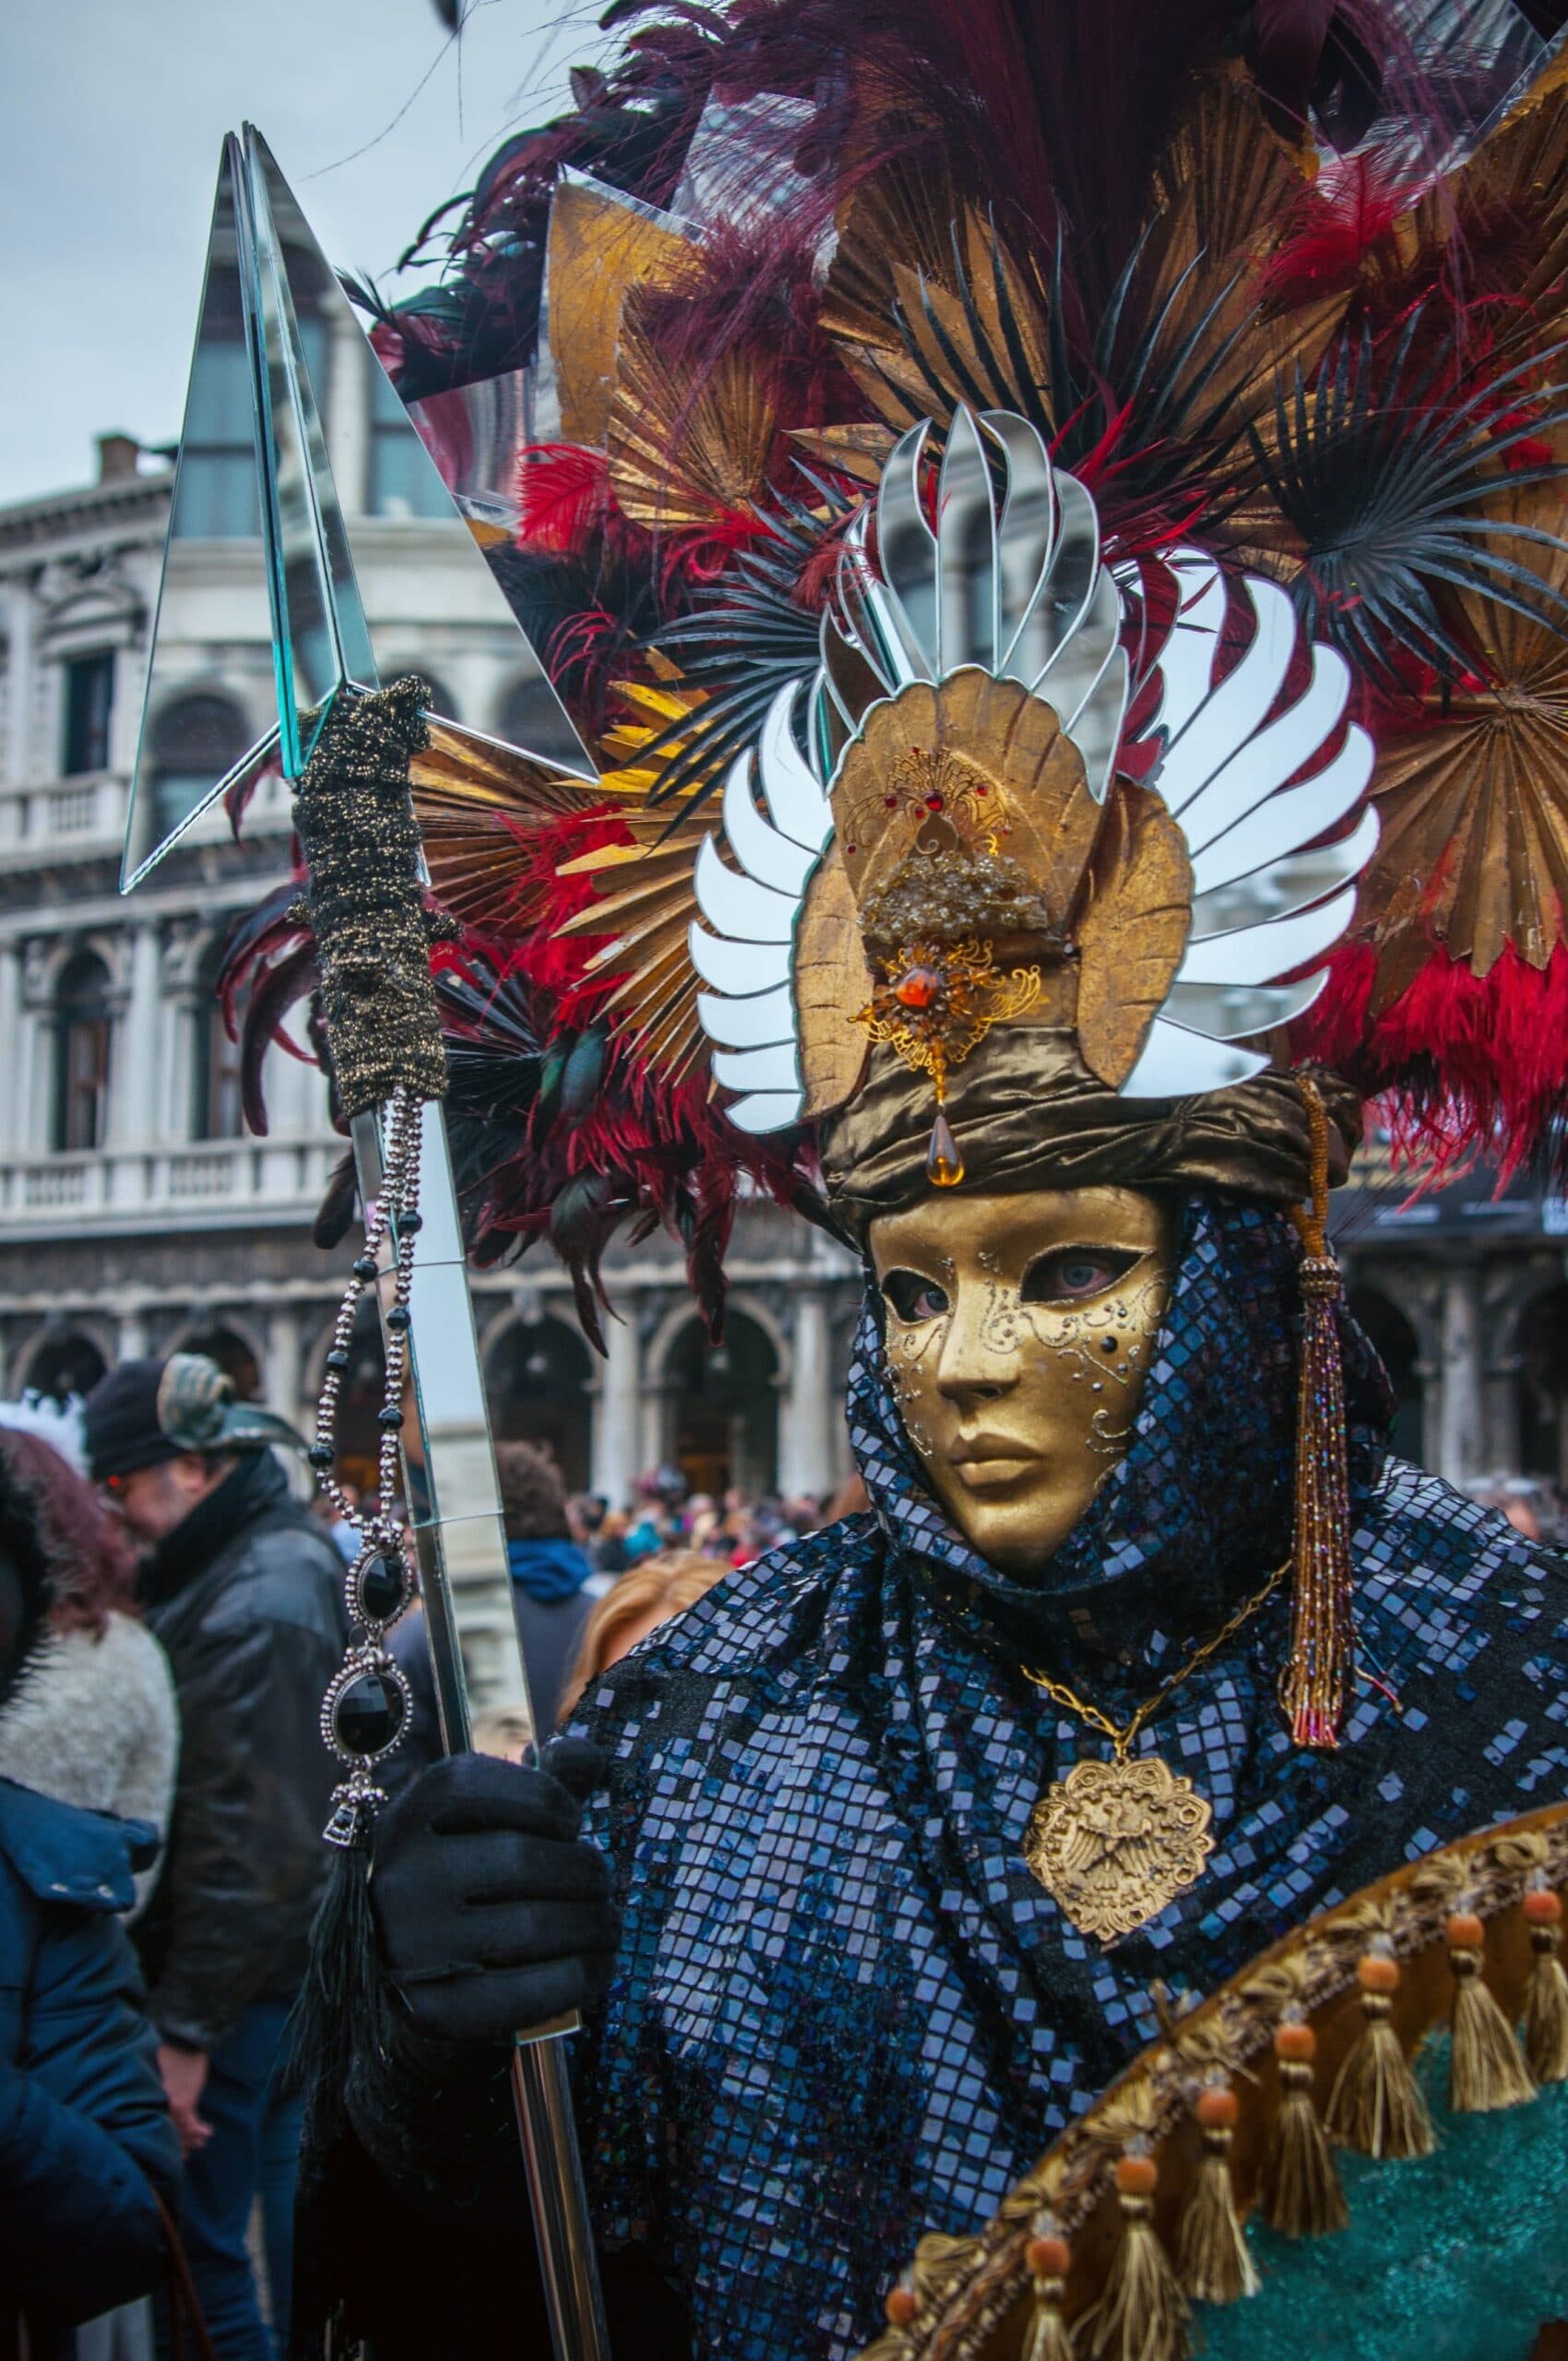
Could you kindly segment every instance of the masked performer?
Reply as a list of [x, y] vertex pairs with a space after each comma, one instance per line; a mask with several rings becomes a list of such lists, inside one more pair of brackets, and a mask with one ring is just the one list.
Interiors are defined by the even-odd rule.
[[[1015, 6], [752, 9], [647, 23], [570, 118], [503, 151], [464, 230], [457, 300], [382, 324], [406, 392], [451, 423], [463, 383], [532, 361], [513, 586], [604, 761], [593, 789], [433, 730], [411, 762], [435, 896], [462, 931], [444, 980], [457, 1127], [481, 1251], [552, 1237], [595, 1331], [598, 1255], [620, 1221], [665, 1218], [716, 1321], [724, 1237], [742, 1185], [807, 1210], [863, 1253], [867, 1293], [849, 1382], [849, 1428], [871, 1508], [731, 1577], [594, 1685], [544, 1771], [465, 1758], [426, 1773], [381, 1823], [371, 1893], [401, 2030], [355, 2064], [348, 2106], [357, 2138], [431, 2221], [507, 2222], [443, 2281], [446, 2301], [516, 2307], [524, 2206], [503, 2112], [507, 2034], [580, 2003], [579, 2122], [609, 2278], [647, 2291], [628, 2350], [747, 2361], [840, 2361], [925, 2298], [894, 2284], [922, 2232], [978, 2236], [1035, 2163], [1159, 2031], [1158, 1989], [1208, 1992], [1358, 1888], [1564, 1792], [1562, 1575], [1502, 1521], [1386, 1453], [1387, 1387], [1341, 1302], [1324, 1216], [1374, 1090], [1401, 1137], [1434, 1155], [1535, 1153], [1563, 1101], [1567, 850], [1559, 340], [1568, 247], [1568, 83], [1551, 67], [1487, 130], [1473, 60], [1402, 48], [1373, 11], [1274, 13]], [[1092, 2354], [1166, 2361], [1182, 2339], [1158, 2294], [1087, 2329]], [[388, 2353], [413, 2256], [377, 2326], [339, 2249], [328, 2302]]]

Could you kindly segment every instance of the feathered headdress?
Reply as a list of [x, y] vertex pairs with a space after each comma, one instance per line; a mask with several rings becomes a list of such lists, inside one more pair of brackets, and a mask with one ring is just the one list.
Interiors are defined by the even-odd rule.
[[[1285, 1201], [1305, 1193], [1311, 1140], [1290, 1071], [1310, 1060], [1384, 1097], [1398, 1134], [1443, 1157], [1528, 1156], [1549, 1136], [1568, 1089], [1568, 546], [1561, 537], [1568, 409], [1568, 76], [1520, 18], [1447, 47], [1414, 35], [1409, 9], [962, 0], [841, 6], [741, 0], [711, 11], [638, 9], [620, 64], [576, 77], [576, 112], [506, 145], [468, 205], [439, 294], [380, 316], [376, 340], [457, 489], [472, 492], [480, 412], [528, 421], [478, 490], [514, 520], [508, 587], [602, 771], [595, 787], [437, 727], [413, 774], [434, 896], [459, 926], [443, 962], [462, 1175], [483, 1251], [548, 1233], [576, 1273], [587, 1324], [603, 1241], [625, 1219], [662, 1220], [684, 1239], [710, 1312], [738, 1188], [752, 1184], [850, 1228], [929, 1184], [1197, 1178]], [[254, 1054], [310, 971], [278, 907], [247, 931]]]

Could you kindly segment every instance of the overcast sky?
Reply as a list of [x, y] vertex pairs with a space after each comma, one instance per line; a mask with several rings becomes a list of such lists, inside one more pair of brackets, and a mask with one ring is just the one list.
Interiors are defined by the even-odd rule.
[[474, 0], [460, 42], [447, 35], [429, 0], [35, 0], [0, 9], [0, 267], [6, 351], [0, 375], [0, 503], [90, 481], [95, 433], [121, 428], [151, 444], [174, 440], [179, 427], [221, 136], [248, 116], [262, 129], [331, 260], [393, 289], [390, 268], [427, 212], [461, 187], [509, 130], [544, 119], [564, 101], [566, 67], [604, 54], [598, 0]]

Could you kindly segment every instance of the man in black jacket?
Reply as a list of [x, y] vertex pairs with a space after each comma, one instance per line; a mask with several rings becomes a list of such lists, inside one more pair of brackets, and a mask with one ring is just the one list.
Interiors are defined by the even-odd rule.
[[260, 2189], [268, 2217], [268, 2265], [279, 2335], [286, 2333], [291, 2156], [270, 2163], [293, 2132], [278, 2119], [275, 2071], [284, 2023], [304, 1973], [309, 1928], [327, 1869], [321, 1835], [335, 1775], [317, 1726], [321, 1695], [341, 1659], [346, 1635], [342, 1561], [326, 1533], [289, 1491], [283, 1469], [267, 1444], [290, 1431], [255, 1406], [234, 1402], [229, 1380], [202, 1355], [122, 1363], [93, 1390], [85, 1407], [91, 1470], [148, 1548], [141, 1584], [148, 1619], [172, 1663], [183, 1726], [178, 1783], [164, 1868], [137, 1935], [149, 1987], [148, 2011], [159, 2035], [159, 2063], [186, 2156], [185, 2240], [209, 2329], [222, 2361], [273, 2361], [244, 2243], [253, 2201]]

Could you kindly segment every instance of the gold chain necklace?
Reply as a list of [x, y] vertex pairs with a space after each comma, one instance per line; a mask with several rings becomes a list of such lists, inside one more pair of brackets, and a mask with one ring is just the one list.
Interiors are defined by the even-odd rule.
[[1121, 1726], [1051, 1676], [1024, 1667], [1025, 1676], [1056, 1703], [1112, 1741], [1111, 1762], [1081, 1761], [1036, 1804], [1025, 1839], [1024, 1855], [1030, 1869], [1077, 1928], [1106, 1943], [1128, 1933], [1156, 1916], [1199, 1877], [1213, 1848], [1211, 1807], [1186, 1776], [1174, 1774], [1159, 1756], [1130, 1757], [1131, 1745], [1182, 1682], [1216, 1654], [1261, 1610], [1289, 1572], [1289, 1560]]

